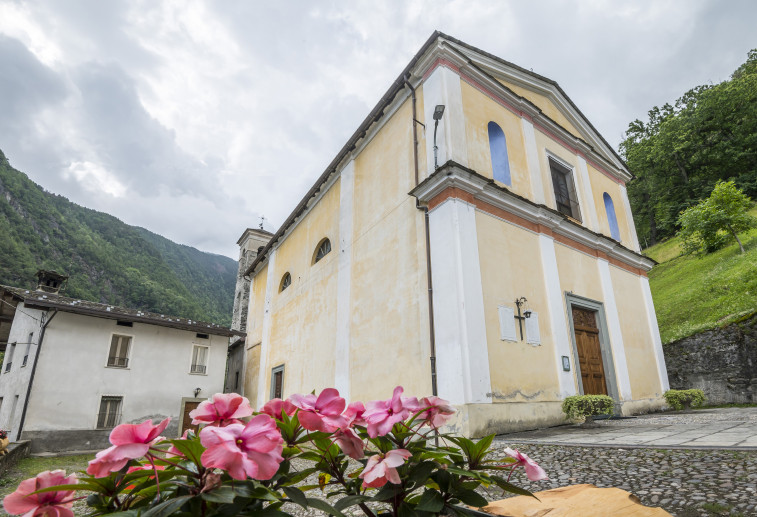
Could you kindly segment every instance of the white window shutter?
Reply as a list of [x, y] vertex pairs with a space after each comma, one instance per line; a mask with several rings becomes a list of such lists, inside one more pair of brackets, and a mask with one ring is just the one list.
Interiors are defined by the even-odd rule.
[[539, 345], [541, 344], [539, 325], [538, 317], [538, 313], [532, 310], [530, 317], [525, 320], [526, 340], [528, 344]]
[[500, 327], [500, 336], [501, 340], [513, 341], [517, 341], [514, 314], [514, 308], [503, 306], [499, 306], [498, 311]]

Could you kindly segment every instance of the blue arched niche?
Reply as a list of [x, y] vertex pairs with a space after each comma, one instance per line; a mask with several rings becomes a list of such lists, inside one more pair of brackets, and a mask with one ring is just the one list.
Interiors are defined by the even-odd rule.
[[494, 179], [508, 185], [512, 185], [505, 134], [499, 125], [494, 122], [488, 122], [488, 133], [493, 175]]
[[610, 195], [606, 191], [603, 195], [603, 197], [606, 213], [610, 228], [611, 236], [614, 240], [620, 241], [620, 234], [615, 210], [613, 201]]

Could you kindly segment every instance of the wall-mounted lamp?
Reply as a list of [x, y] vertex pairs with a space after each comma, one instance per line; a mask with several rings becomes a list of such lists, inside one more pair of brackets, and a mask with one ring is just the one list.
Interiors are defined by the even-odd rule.
[[435, 170], [438, 169], [438, 160], [437, 156], [438, 148], [436, 141], [437, 136], [437, 132], [439, 121], [442, 117], [445, 109], [445, 105], [436, 105], [433, 115], [433, 120], [435, 121], [433, 141], [434, 158], [434, 162]]
[[194, 397], [197, 398], [199, 394], [202, 390], [202, 389], [198, 387], [194, 389]]
[[[516, 298], [515, 303], [517, 307], [518, 313], [515, 317], [519, 322], [520, 335], [520, 339], [523, 340], [523, 322], [526, 318], [530, 318], [532, 311], [528, 308], [527, 301], [526, 297], [521, 297], [517, 299]], [[521, 307], [524, 307], [524, 311], [521, 315]]]

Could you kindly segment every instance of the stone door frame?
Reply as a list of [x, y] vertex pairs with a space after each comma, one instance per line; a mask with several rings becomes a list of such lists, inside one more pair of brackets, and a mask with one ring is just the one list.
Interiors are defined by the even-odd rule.
[[579, 394], [584, 394], [572, 312], [574, 306], [580, 309], [596, 311], [598, 318], [600, 348], [608, 394], [615, 402], [617, 414], [620, 402], [616, 373], [603, 303], [567, 292], [565, 294], [568, 321], [570, 328], [571, 349], [576, 381]]

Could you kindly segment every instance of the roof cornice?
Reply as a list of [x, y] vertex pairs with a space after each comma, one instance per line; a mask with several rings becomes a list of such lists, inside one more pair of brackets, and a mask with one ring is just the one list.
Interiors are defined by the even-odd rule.
[[559, 212], [544, 205], [537, 204], [498, 185], [492, 180], [453, 161], [449, 161], [429, 176], [409, 193], [417, 198], [421, 203], [426, 205], [449, 188], [456, 188], [471, 195], [475, 199], [502, 210], [524, 220], [548, 229], [551, 233], [559, 235], [641, 270], [648, 271], [655, 265], [655, 261], [628, 248], [607, 236], [592, 231]]

